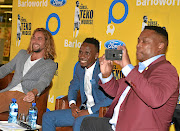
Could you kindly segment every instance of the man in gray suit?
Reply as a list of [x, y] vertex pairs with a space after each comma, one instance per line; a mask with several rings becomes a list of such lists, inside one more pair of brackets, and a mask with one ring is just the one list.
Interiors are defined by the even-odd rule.
[[31, 38], [29, 46], [27, 50], [20, 50], [16, 56], [8, 63], [0, 67], [0, 79], [4, 77], [13, 71], [14, 71], [14, 75], [12, 80], [8, 87], [0, 91], [0, 113], [9, 110], [9, 102], [10, 104], [12, 98], [16, 98], [19, 108], [19, 113], [28, 113], [28, 110], [34, 100], [36, 95], [40, 95], [43, 90], [50, 85], [51, 82], [56, 70], [56, 65], [54, 61], [53, 60], [56, 55], [53, 37], [52, 36], [50, 32], [43, 28], [37, 28], [33, 33], [32, 37]]

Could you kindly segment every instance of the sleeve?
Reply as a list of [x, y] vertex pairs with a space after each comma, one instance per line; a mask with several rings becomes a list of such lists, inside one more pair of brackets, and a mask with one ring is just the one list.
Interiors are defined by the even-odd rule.
[[[126, 88], [128, 85], [129, 84], [123, 83], [126, 85], [122, 85], [123, 81], [124, 83], [124, 78], [123, 78], [116, 80], [115, 80], [114, 76], [110, 81], [104, 84], [103, 84], [100, 79], [99, 84], [108, 95], [112, 97], [116, 97], [117, 92], [123, 92]], [[122, 91], [119, 91], [120, 90]]]
[[80, 88], [80, 86], [78, 74], [78, 67], [79, 63], [76, 67], [75, 73], [71, 82], [70, 83], [69, 89], [68, 92], [68, 101], [70, 102], [72, 100], [76, 101], [77, 99], [77, 95]]
[[137, 71], [138, 70], [133, 69], [125, 79], [131, 86], [136, 93], [141, 99], [143, 101], [149, 106], [153, 108], [157, 108], [161, 106], [166, 103], [171, 96], [178, 90], [178, 75], [176, 70], [172, 65], [168, 63], [169, 64], [163, 64], [160, 66], [159, 66], [153, 70], [148, 78], [144, 77], [145, 76]]
[[108, 82], [113, 78], [113, 74], [111, 72], [111, 75], [109, 77], [105, 78], [102, 77], [102, 73], [99, 73], [98, 75], [100, 79], [103, 84]]
[[10, 73], [15, 70], [17, 60], [20, 59], [20, 54], [25, 54], [23, 53], [27, 51], [24, 50], [20, 50], [18, 53], [11, 61], [4, 65], [0, 67], [0, 79], [4, 78], [4, 77]]
[[69, 108], [71, 104], [75, 104], [76, 106], [76, 101], [72, 100], [70, 101], [69, 102]]
[[98, 112], [101, 106], [102, 107], [110, 106], [113, 100], [113, 98], [110, 98], [106, 96], [103, 100], [98, 103], [97, 103], [93, 106], [91, 107], [91, 111], [94, 113]]
[[42, 74], [34, 88], [38, 90], [38, 95], [39, 95], [43, 92], [45, 88], [49, 86], [53, 78], [56, 71], [56, 69], [57, 67], [55, 62], [53, 61], [49, 62], [46, 66], [46, 70], [44, 70], [43, 74]]
[[[123, 82], [124, 78], [122, 78], [116, 81], [115, 79], [114, 79], [112, 74], [107, 78], [102, 78], [102, 74], [101, 73], [98, 75], [100, 79], [99, 84], [103, 87], [107, 94], [108, 93], [111, 97], [115, 97], [118, 90], [119, 90], [119, 86], [122, 80]], [[124, 76], [127, 76], [132, 70], [133, 68], [134, 70], [134, 66], [132, 64], [128, 64], [130, 65], [126, 65], [122, 70], [122, 74], [123, 72]], [[121, 87], [123, 91], [124, 90], [126, 89]]]

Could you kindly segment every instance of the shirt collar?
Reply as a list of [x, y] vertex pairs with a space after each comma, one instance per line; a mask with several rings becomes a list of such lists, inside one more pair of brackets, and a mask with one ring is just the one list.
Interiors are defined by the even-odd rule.
[[144, 67], [143, 71], [146, 67], [147, 67], [153, 62], [162, 56], [166, 55], [165, 54], [162, 54], [152, 57], [149, 59], [142, 62], [139, 62], [139, 65], [143, 65]]
[[85, 66], [85, 72], [93, 72], [94, 68], [96, 64], [96, 61], [91, 67], [87, 68]]

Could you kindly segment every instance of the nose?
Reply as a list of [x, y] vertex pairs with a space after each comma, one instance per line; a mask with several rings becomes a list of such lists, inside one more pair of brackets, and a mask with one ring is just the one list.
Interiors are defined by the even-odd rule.
[[84, 58], [84, 53], [79, 53], [78, 57], [80, 58]]
[[142, 47], [142, 41], [138, 41], [137, 48]]

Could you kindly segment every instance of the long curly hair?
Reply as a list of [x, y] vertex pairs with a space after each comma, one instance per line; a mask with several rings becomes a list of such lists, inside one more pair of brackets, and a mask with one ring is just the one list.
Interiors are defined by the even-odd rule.
[[[38, 28], [36, 29], [35, 29], [32, 36], [31, 35], [31, 39], [33, 39], [32, 38], [36, 32], [40, 32], [39, 31], [43, 33], [45, 38], [45, 46], [44, 51], [45, 51], [44, 55], [44, 59], [50, 59], [54, 60], [56, 56], [55, 45], [54, 40], [52, 35], [49, 31], [44, 28]], [[27, 53], [30, 54], [34, 51], [32, 51], [32, 45], [30, 40], [29, 48], [28, 46], [27, 51]]]

